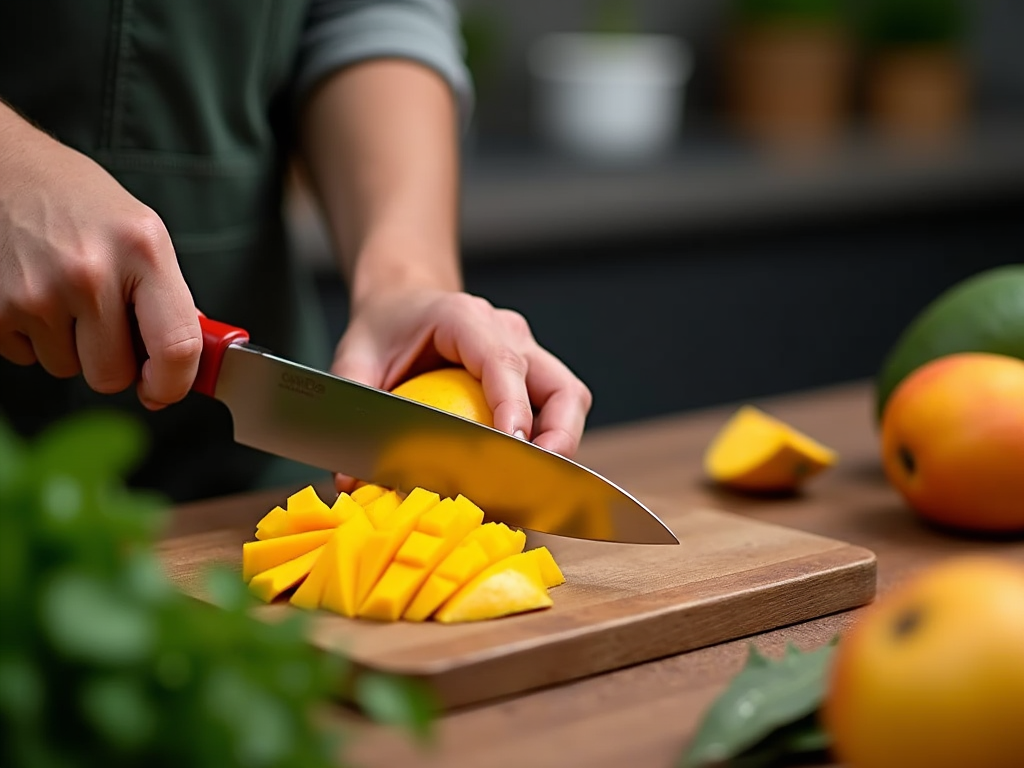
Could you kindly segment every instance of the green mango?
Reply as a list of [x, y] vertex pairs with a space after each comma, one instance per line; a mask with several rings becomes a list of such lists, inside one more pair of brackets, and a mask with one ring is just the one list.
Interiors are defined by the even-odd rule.
[[876, 418], [881, 421], [886, 404], [900, 382], [919, 367], [939, 357], [961, 352], [987, 352], [1024, 359], [1024, 265], [1010, 265], [990, 269], [972, 276], [951, 287], [937, 297], [916, 316], [898, 338], [886, 357], [876, 380]]

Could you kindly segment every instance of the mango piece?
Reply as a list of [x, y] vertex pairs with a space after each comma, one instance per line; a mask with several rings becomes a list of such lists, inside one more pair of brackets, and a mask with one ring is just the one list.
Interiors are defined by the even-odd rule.
[[319, 608], [327, 580], [331, 574], [331, 566], [335, 559], [338, 538], [337, 531], [341, 528], [335, 528], [333, 533], [321, 549], [321, 553], [312, 569], [289, 599], [290, 604], [306, 610], [314, 610]]
[[414, 528], [396, 553], [393, 560], [359, 608], [359, 617], [393, 622], [400, 617], [417, 591], [437, 565], [450, 554], [469, 532], [481, 524], [484, 512], [460, 495], [451, 505], [438, 504], [420, 515]]
[[369, 504], [376, 499], [384, 494], [388, 489], [378, 485], [370, 484], [365, 484], [352, 491], [350, 495], [352, 499], [365, 508]]
[[403, 499], [394, 491], [390, 491], [385, 494], [366, 507], [366, 514], [375, 529], [383, 530], [389, 527], [392, 516], [396, 514], [399, 508], [402, 507], [402, 514], [410, 514], [417, 510], [425, 511], [439, 503], [440, 499], [438, 494], [422, 488], [415, 488]]
[[536, 559], [541, 579], [545, 587], [549, 588], [561, 585], [565, 582], [564, 576], [549, 550], [544, 545], [527, 551], [528, 555], [532, 556]]
[[263, 540], [244, 542], [243, 547], [243, 580], [248, 582], [256, 575], [302, 555], [324, 544], [333, 533], [333, 528], [294, 534]]
[[549, 607], [554, 604], [542, 581], [537, 557], [524, 552], [503, 559], [489, 566], [463, 586], [435, 612], [433, 619], [441, 623], [452, 623], [483, 620]]
[[320, 498], [313, 486], [308, 486], [288, 497], [286, 507], [292, 529], [296, 532], [333, 528], [340, 524], [338, 514]]
[[339, 494], [331, 508], [333, 514], [337, 520], [337, 525], [341, 525], [348, 521], [352, 516], [365, 513], [363, 507], [348, 494], [343, 492]]
[[424, 621], [458, 589], [489, 565], [523, 550], [526, 535], [521, 531], [513, 531], [503, 523], [489, 522], [471, 531], [458, 545], [433, 571], [417, 592], [401, 617], [411, 621]]
[[322, 558], [327, 574], [319, 607], [353, 618], [356, 614], [356, 590], [359, 562], [362, 550], [368, 538], [374, 531], [373, 527], [362, 508], [358, 514], [354, 515], [345, 523], [336, 529]]
[[[387, 517], [387, 527], [373, 532], [367, 539], [360, 554], [358, 570], [356, 594], [356, 605], [361, 606], [404, 542], [415, 527], [418, 519], [427, 511], [420, 502], [414, 499], [407, 507], [405, 501], [395, 512]], [[450, 499], [444, 499], [431, 509], [435, 510], [455, 503]]]
[[255, 538], [261, 540], [287, 535], [296, 532], [292, 529], [290, 520], [288, 516], [287, 511], [279, 506], [274, 506], [257, 524]]
[[777, 419], [750, 405], [738, 409], [709, 445], [704, 458], [705, 471], [717, 483], [740, 490], [766, 492], [795, 490], [808, 479], [836, 463], [837, 459], [835, 452]]
[[285, 562], [255, 575], [249, 583], [249, 589], [256, 597], [268, 603], [304, 579], [314, 567], [323, 549], [323, 545], [294, 559]]

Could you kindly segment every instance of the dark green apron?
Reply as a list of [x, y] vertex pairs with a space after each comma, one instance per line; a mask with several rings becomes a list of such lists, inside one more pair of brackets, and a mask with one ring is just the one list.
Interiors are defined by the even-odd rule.
[[[331, 346], [311, 277], [288, 256], [281, 212], [282, 173], [293, 127], [288, 88], [306, 3], [295, 0], [59, 0], [52, 2], [7, 2], [0, 5], [0, 97], [68, 145], [96, 159], [131, 193], [160, 214], [171, 235], [182, 270], [198, 307], [214, 318], [248, 329], [255, 343], [319, 369], [329, 365]], [[152, 415], [137, 403], [133, 388], [117, 396], [96, 395], [80, 378], [58, 381], [37, 365], [27, 369], [0, 360], [0, 410], [17, 431], [29, 436], [70, 412], [101, 406], [122, 408], [142, 418], [150, 435], [150, 451], [131, 481], [183, 501], [260, 487], [311, 482], [325, 478], [325, 473], [234, 444], [230, 416], [222, 404], [194, 393], [178, 404]]]

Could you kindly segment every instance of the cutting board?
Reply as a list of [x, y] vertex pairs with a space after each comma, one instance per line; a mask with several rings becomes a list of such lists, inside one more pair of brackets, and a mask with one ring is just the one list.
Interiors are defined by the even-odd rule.
[[[445, 708], [472, 704], [703, 647], [863, 605], [875, 595], [876, 569], [874, 553], [853, 545], [714, 509], [688, 508], [667, 500], [643, 499], [676, 534], [681, 544], [648, 546], [593, 542], [529, 533], [527, 547], [547, 545], [562, 568], [566, 583], [551, 590], [554, 606], [542, 611], [469, 624], [379, 623], [316, 611], [310, 626], [310, 642], [321, 650], [347, 654], [357, 667], [407, 674], [429, 682]], [[265, 511], [261, 508], [227, 521], [228, 527], [166, 539], [159, 547], [169, 574], [184, 592], [204, 601], [201, 575], [213, 563], [240, 568], [242, 543], [253, 539], [253, 523]], [[255, 616], [271, 620], [295, 609], [284, 601], [254, 608]]]

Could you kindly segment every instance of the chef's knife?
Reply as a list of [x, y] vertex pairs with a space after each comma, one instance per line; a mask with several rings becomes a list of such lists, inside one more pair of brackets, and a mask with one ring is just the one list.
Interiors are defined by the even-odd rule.
[[634, 497], [598, 474], [562, 456], [454, 414], [283, 359], [250, 343], [247, 330], [200, 316], [203, 338], [201, 361], [193, 390], [223, 402], [232, 414], [235, 442], [318, 468], [407, 492], [418, 485], [444, 496], [464, 495], [485, 511], [486, 518], [530, 530], [577, 538], [640, 544], [678, 544], [678, 540], [661, 520]]

